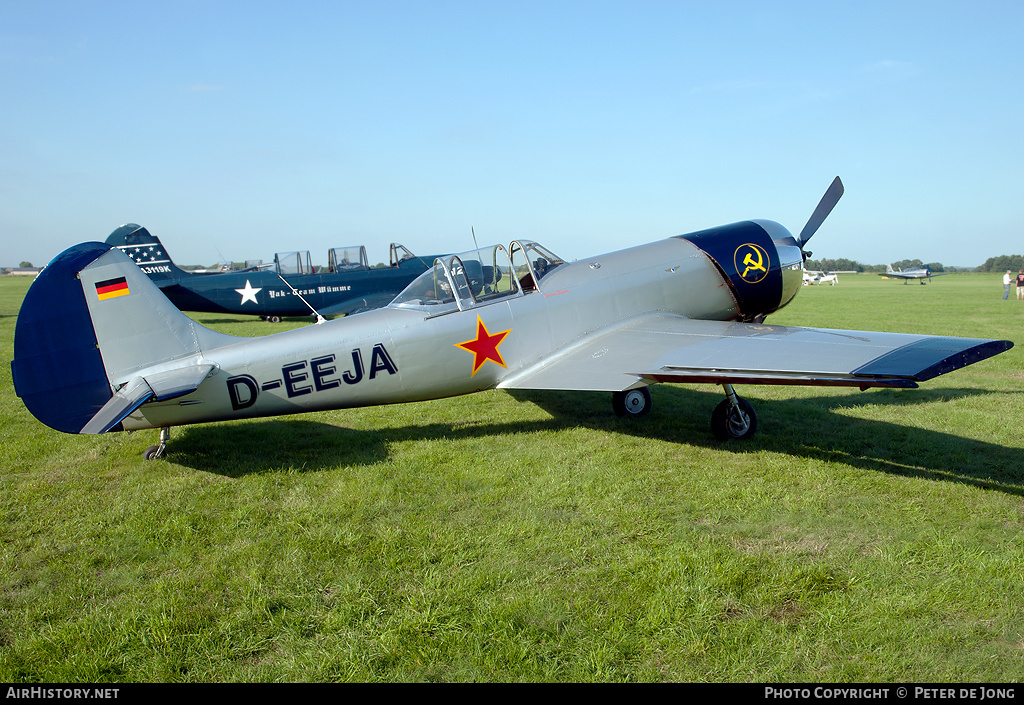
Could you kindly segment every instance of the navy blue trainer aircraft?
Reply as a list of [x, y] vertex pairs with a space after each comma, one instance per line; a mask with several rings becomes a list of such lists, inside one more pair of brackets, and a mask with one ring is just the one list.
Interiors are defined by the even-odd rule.
[[327, 268], [314, 269], [308, 251], [277, 253], [273, 265], [248, 267], [239, 271], [195, 273], [184, 270], [175, 265], [162, 243], [144, 227], [131, 223], [120, 226], [109, 235], [105, 242], [126, 253], [177, 308], [183, 311], [214, 313], [253, 314], [275, 323], [285, 316], [327, 316], [356, 313], [386, 305], [414, 279], [431, 265], [435, 256], [418, 258], [402, 245], [390, 244], [390, 267], [370, 267], [364, 246], [332, 248], [329, 253]]

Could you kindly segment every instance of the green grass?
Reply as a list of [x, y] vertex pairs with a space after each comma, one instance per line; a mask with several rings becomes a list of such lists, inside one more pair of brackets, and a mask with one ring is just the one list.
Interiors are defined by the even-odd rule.
[[[743, 387], [759, 414], [759, 434], [747, 443], [719, 444], [709, 432], [709, 414], [722, 392], [711, 386], [654, 388], [654, 411], [638, 423], [614, 418], [606, 395], [485, 393], [451, 400], [173, 429], [168, 459], [148, 463], [140, 458], [156, 432], [73, 437], [48, 430], [30, 416], [12, 390], [9, 364], [0, 368], [0, 681], [510, 681], [1003, 682], [1019, 680], [1024, 652], [1024, 325], [1024, 302], [1003, 301], [999, 276], [949, 275], [921, 287], [870, 276], [841, 276], [839, 286], [807, 288], [770, 323], [1008, 338], [1017, 348], [909, 391]], [[0, 347], [10, 361], [16, 315], [28, 282], [0, 278]], [[276, 326], [239, 317], [199, 315], [198, 319], [224, 332], [254, 336], [305, 323], [297, 320]]]

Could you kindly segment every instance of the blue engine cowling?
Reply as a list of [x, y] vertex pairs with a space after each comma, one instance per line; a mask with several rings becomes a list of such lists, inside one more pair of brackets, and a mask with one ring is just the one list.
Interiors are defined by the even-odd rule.
[[789, 303], [796, 294], [802, 283], [802, 252], [796, 241], [786, 228], [774, 221], [762, 220], [750, 220], [678, 236], [695, 245], [710, 258], [732, 290], [739, 308], [738, 321], [758, 321]]

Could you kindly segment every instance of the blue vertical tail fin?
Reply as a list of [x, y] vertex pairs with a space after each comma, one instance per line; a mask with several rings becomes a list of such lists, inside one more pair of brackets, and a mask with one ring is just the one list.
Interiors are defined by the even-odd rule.
[[119, 249], [135, 262], [143, 272], [160, 285], [190, 274], [177, 266], [171, 259], [166, 249], [157, 237], [151, 234], [145, 227], [132, 223], [128, 223], [117, 228], [108, 236], [105, 242]]

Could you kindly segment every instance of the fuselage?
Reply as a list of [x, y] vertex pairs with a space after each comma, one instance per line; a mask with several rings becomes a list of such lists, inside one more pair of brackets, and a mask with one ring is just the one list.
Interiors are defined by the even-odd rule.
[[564, 350], [626, 320], [662, 313], [707, 320], [750, 320], [785, 305], [799, 288], [802, 278], [798, 263], [786, 262], [788, 232], [774, 223], [750, 221], [690, 236], [681, 236], [557, 266], [542, 275], [535, 271], [492, 300], [455, 296], [449, 304], [411, 306], [396, 302], [384, 308], [261, 338], [224, 338], [225, 343], [203, 352], [204, 361], [216, 367], [195, 392], [175, 399], [146, 403], [122, 422], [127, 430], [441, 398], [492, 388], [549, 360], [555, 351]]
[[184, 311], [257, 315], [262, 317], [277, 316], [311, 316], [314, 312], [331, 309], [330, 313], [350, 313], [381, 305], [378, 298], [385, 295], [384, 304], [427, 267], [417, 260], [403, 266], [374, 268], [355, 272], [291, 275], [284, 279], [272, 271], [259, 271], [205, 275], [181, 274], [169, 284], [164, 281], [162, 290], [171, 302]]

